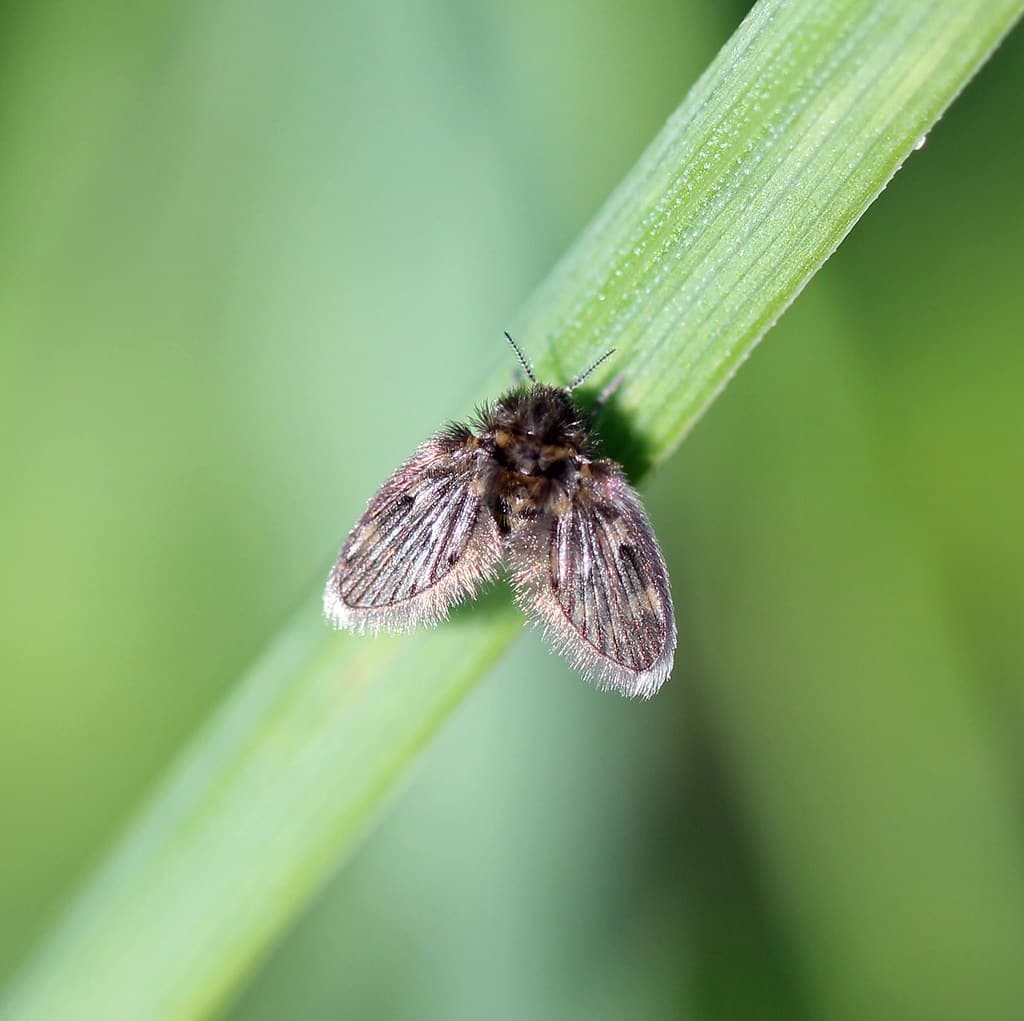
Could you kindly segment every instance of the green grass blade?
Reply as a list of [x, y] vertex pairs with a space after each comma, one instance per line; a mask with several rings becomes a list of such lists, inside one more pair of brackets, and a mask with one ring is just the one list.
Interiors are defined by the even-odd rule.
[[[619, 352], [591, 381], [595, 389], [621, 370], [610, 443], [637, 476], [667, 456], [755, 344], [823, 262], [1022, 11], [1019, 0], [777, 0], [759, 3], [586, 233], [531, 302], [518, 327], [542, 377], [565, 381], [608, 345]], [[430, 736], [521, 626], [504, 593], [498, 591], [461, 611], [445, 627], [395, 639], [372, 640], [328, 632], [312, 600], [289, 624], [219, 713], [203, 728], [37, 956], [17, 978], [0, 1007], [0, 1019], [181, 1019], [208, 1015], [225, 1001], [358, 838]]]

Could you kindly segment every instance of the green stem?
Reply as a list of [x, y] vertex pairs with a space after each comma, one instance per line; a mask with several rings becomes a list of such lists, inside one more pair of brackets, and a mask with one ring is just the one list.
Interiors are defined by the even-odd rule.
[[[1021, 13], [1021, 0], [765, 0], [757, 5], [584, 235], [536, 295], [518, 326], [543, 378], [566, 380], [608, 345], [619, 349], [613, 368], [606, 363], [590, 384], [599, 389], [614, 371], [624, 374], [608, 436], [612, 450], [638, 476], [668, 456], [757, 342], [818, 269]], [[465, 608], [441, 628], [398, 638], [370, 639], [328, 632], [313, 601], [303, 607], [223, 707], [198, 734], [36, 956], [16, 979], [0, 1007], [0, 1019], [180, 1019], [207, 1016], [235, 990], [359, 838], [432, 734], [517, 633], [519, 618], [500, 590]]]

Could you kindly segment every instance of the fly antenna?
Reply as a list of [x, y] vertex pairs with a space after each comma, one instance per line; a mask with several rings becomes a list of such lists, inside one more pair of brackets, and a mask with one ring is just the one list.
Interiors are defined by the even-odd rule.
[[505, 335], [507, 339], [517, 355], [526, 374], [532, 383], [536, 385], [537, 381], [532, 369], [523, 352], [519, 346], [509, 333], [505, 330]]
[[594, 362], [584, 371], [575, 377], [566, 389], [570, 393], [574, 390], [598, 367], [613, 354], [615, 353], [615, 348], [609, 350], [600, 357]]

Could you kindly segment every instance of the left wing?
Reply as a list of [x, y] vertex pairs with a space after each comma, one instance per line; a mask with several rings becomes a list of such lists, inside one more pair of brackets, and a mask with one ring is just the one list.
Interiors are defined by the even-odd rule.
[[451, 606], [474, 594], [479, 583], [491, 576], [502, 554], [502, 542], [496, 522], [482, 500], [477, 483], [478, 452], [470, 446], [469, 431], [435, 436], [420, 446], [411, 458], [398, 468], [373, 497], [343, 545], [324, 591], [324, 614], [335, 627], [359, 631], [404, 631], [421, 624], [432, 624], [445, 617]]

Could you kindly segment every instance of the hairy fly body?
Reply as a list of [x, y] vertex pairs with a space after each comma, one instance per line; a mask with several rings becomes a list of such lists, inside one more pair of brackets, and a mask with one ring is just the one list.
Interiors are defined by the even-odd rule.
[[670, 675], [677, 638], [667, 569], [641, 502], [618, 464], [598, 456], [590, 421], [571, 396], [584, 374], [565, 389], [539, 384], [516, 346], [532, 385], [514, 389], [479, 411], [473, 423], [453, 425], [426, 442], [383, 484], [349, 535], [330, 574], [324, 596], [324, 613], [333, 625], [352, 630], [404, 630], [443, 619], [451, 607], [469, 596], [504, 563], [509, 566], [518, 604], [532, 621], [541, 625], [550, 644], [587, 678], [629, 696], [651, 697]]

